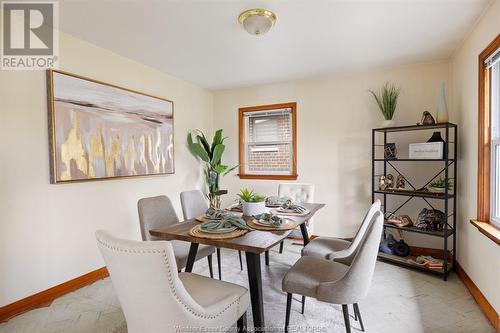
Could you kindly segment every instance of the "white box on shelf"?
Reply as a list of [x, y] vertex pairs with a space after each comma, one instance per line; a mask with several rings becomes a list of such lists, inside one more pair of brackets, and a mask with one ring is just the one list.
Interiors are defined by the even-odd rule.
[[429, 142], [427, 143], [419, 143], [409, 144], [409, 159], [443, 159], [443, 154], [444, 142]]

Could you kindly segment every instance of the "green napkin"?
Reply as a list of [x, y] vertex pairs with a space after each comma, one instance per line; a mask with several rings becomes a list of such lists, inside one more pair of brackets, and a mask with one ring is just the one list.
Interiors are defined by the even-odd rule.
[[258, 215], [254, 216], [257, 220], [261, 220], [266, 222], [271, 225], [275, 227], [279, 227], [283, 225], [284, 222], [283, 219], [278, 216], [271, 213], [265, 213]]
[[291, 210], [295, 212], [296, 213], [302, 214], [308, 211], [307, 210], [307, 209], [300, 205], [292, 202], [291, 200], [287, 200], [282, 206], [281, 204], [281, 208], [287, 210]]
[[207, 218], [212, 219], [221, 219], [229, 215], [229, 212], [228, 212], [224, 210], [219, 210], [212, 208], [210, 208], [206, 211], [205, 215]]
[[239, 229], [248, 230], [252, 230], [246, 224], [242, 218], [230, 215], [225, 217], [221, 220], [210, 220], [205, 222], [201, 224], [200, 229], [205, 230], [212, 231], [220, 229], [230, 228], [234, 226]]

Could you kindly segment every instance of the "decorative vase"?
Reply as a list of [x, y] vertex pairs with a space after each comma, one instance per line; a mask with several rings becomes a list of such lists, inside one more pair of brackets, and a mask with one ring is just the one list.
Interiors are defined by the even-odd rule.
[[396, 125], [394, 124], [396, 124], [394, 120], [390, 119], [391, 120], [384, 120], [382, 123], [382, 127], [386, 128], [387, 127], [392, 127]]
[[441, 158], [445, 159], [447, 155], [447, 146], [445, 141], [441, 136], [441, 132], [437, 131], [435, 132], [433, 132], [433, 134], [429, 140], [426, 142], [442, 142], [443, 144], [443, 157]]
[[242, 207], [243, 215], [248, 216], [252, 216], [259, 215], [266, 212], [266, 208], [264, 200], [263, 202], [244, 202], [242, 203]]
[[448, 122], [448, 114], [446, 101], [445, 88], [445, 84], [443, 83], [442, 82], [441, 86], [439, 99], [437, 117], [437, 123], [444, 123]]

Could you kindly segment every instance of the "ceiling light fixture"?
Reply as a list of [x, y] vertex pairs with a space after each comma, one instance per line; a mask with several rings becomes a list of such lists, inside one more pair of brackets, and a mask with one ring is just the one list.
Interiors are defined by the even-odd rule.
[[269, 31], [271, 27], [275, 24], [277, 18], [276, 14], [269, 10], [265, 9], [255, 8], [257, 9], [250, 9], [245, 11], [240, 14], [238, 20], [239, 22], [247, 32], [253, 35], [260, 35], [264, 34]]

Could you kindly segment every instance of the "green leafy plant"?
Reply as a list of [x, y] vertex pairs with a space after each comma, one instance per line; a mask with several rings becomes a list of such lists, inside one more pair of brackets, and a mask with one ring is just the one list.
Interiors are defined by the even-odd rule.
[[226, 165], [222, 164], [222, 156], [225, 149], [223, 133], [223, 129], [218, 129], [215, 133], [211, 144], [208, 142], [203, 132], [198, 129], [195, 140], [190, 132], [187, 137], [187, 142], [190, 149], [193, 154], [205, 163], [205, 180], [207, 184], [209, 192], [208, 195], [210, 202], [210, 206], [213, 208], [220, 208], [220, 195], [227, 193], [227, 190], [220, 190], [219, 187], [221, 175], [225, 175], [234, 170], [238, 166], [229, 167]]
[[446, 180], [441, 177], [440, 177], [429, 184], [430, 187], [439, 188], [439, 189], [443, 189], [447, 187], [449, 191], [453, 190], [453, 184], [452, 182], [448, 182], [447, 184]]
[[238, 195], [241, 201], [246, 202], [263, 202], [267, 199], [266, 198], [265, 196], [254, 193], [253, 190], [250, 190], [246, 188], [242, 188], [244, 189], [241, 189], [239, 194]]
[[370, 91], [377, 103], [381, 112], [383, 115], [385, 120], [392, 120], [397, 104], [397, 100], [399, 96], [400, 92], [400, 88], [396, 88], [393, 84], [385, 83], [381, 90], [378, 94], [371, 90]]

